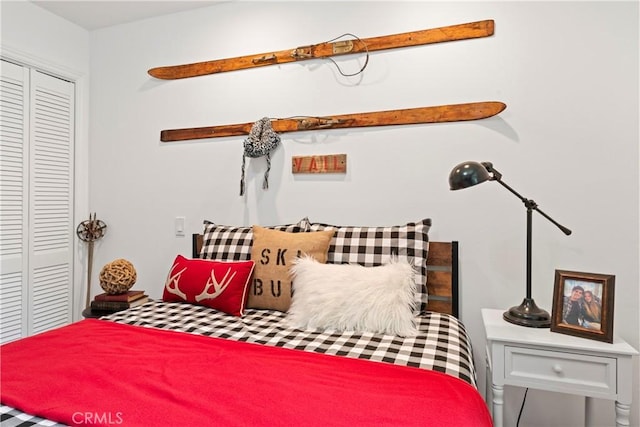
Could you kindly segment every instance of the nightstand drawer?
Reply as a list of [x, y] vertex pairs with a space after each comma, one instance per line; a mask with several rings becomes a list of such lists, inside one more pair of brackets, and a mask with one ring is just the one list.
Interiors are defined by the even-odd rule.
[[580, 392], [592, 396], [612, 396], [616, 394], [616, 358], [601, 357], [565, 352], [508, 346], [505, 346], [505, 379], [509, 384], [517, 385], [521, 382], [527, 385], [538, 384], [549, 390], [574, 393]]

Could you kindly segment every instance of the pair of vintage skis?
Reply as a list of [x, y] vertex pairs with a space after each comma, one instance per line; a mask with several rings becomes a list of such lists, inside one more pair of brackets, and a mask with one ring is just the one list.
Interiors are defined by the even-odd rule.
[[[494, 31], [494, 20], [481, 21], [392, 35], [353, 40], [320, 43], [288, 50], [173, 66], [152, 68], [147, 72], [154, 77], [161, 79], [178, 79], [313, 59], [328, 58], [335, 56], [423, 45], [443, 42], [478, 38], [491, 36]], [[275, 132], [289, 132], [305, 130], [379, 126], [476, 120], [494, 116], [506, 108], [505, 103], [493, 102], [484, 102], [395, 110], [348, 114], [324, 117], [309, 117], [297, 119], [273, 119], [272, 125]], [[252, 123], [169, 130], [163, 130], [160, 137], [163, 142], [242, 135], [249, 134]]]

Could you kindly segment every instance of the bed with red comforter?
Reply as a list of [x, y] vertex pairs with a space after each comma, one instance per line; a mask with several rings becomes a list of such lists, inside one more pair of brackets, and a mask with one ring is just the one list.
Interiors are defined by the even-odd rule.
[[[194, 426], [199, 425], [244, 426], [369, 426], [492, 426], [488, 409], [476, 387], [472, 346], [463, 324], [457, 318], [457, 281], [441, 287], [457, 277], [457, 244], [433, 245], [429, 258], [429, 306], [412, 315], [418, 333], [406, 335], [392, 333], [292, 326], [289, 312], [250, 308], [235, 316], [210, 306], [165, 298], [96, 319], [87, 319], [0, 346], [0, 389], [2, 425]], [[370, 252], [362, 249], [373, 240], [367, 236], [376, 233], [375, 245], [395, 254], [408, 247], [406, 236], [421, 244], [427, 258], [427, 221], [392, 228], [393, 233], [379, 233], [380, 229], [360, 230], [361, 244], [332, 245], [330, 251]], [[187, 292], [175, 280], [174, 263], [165, 286], [165, 294]], [[302, 295], [301, 279], [296, 276], [296, 294]], [[246, 252], [234, 260], [247, 259]], [[348, 236], [358, 235], [349, 227]], [[327, 262], [341, 263], [330, 257]]]
[[411, 338], [362, 334], [296, 330], [283, 325], [283, 315], [249, 310], [242, 320], [205, 308], [176, 303], [153, 302], [100, 319], [89, 319], [1, 346], [1, 392], [4, 416], [18, 412], [70, 425], [166, 426], [222, 425], [229, 426], [322, 425], [349, 426], [370, 425], [491, 426], [491, 421], [485, 403], [476, 389], [468, 339], [461, 324], [452, 316], [436, 313], [421, 316], [420, 328], [425, 333]]
[[88, 319], [2, 346], [2, 403], [12, 408], [66, 425], [180, 426], [210, 425], [239, 426], [320, 426], [400, 425], [463, 426], [490, 426], [491, 422], [485, 403], [473, 385], [450, 374], [415, 367], [253, 343], [202, 335], [95, 319]]

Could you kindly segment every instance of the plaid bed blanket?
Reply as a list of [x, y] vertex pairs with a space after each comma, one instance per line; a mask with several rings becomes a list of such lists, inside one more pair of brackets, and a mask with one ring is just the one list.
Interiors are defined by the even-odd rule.
[[[402, 338], [396, 336], [368, 333], [313, 330], [302, 330], [289, 327], [286, 321], [286, 314], [281, 312], [249, 309], [243, 318], [231, 316], [205, 307], [181, 303], [171, 303], [153, 301], [144, 305], [103, 317], [104, 320], [146, 327], [165, 329], [189, 333], [301, 350], [403, 365], [438, 371], [457, 377], [476, 387], [475, 367], [473, 363], [471, 342], [462, 323], [451, 315], [429, 312], [418, 316], [420, 335], [413, 337]], [[55, 426], [60, 425], [25, 413], [2, 404], [0, 411], [2, 426], [27, 426], [38, 425]]]

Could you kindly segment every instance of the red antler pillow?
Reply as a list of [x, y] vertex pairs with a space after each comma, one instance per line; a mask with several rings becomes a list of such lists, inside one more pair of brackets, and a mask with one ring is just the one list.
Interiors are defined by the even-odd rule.
[[237, 316], [243, 316], [247, 298], [247, 289], [254, 267], [254, 262], [250, 260], [233, 262], [217, 261], [198, 259], [188, 259], [178, 254], [168, 274], [163, 293], [163, 300], [169, 302], [186, 302], [205, 306]]

